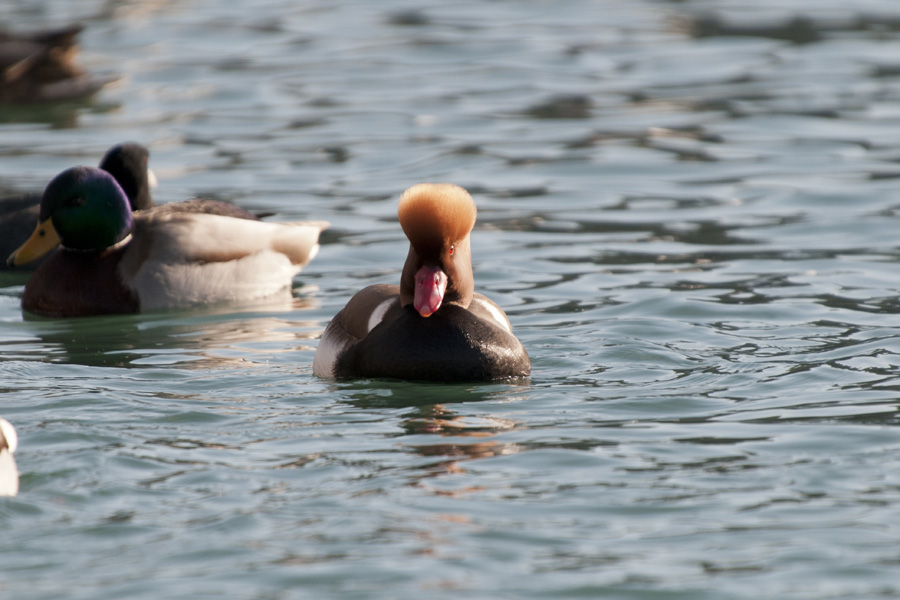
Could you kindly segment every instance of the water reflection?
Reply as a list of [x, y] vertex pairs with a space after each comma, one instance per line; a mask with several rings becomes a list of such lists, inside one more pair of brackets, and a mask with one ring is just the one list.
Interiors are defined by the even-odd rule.
[[427, 411], [435, 406], [486, 401], [503, 401], [516, 402], [529, 389], [528, 385], [520, 380], [515, 383], [501, 383], [474, 385], [466, 384], [427, 384], [390, 380], [359, 380], [333, 383], [329, 386], [334, 392], [340, 394], [344, 401], [359, 409], [370, 410], [405, 408]]
[[273, 354], [294, 351], [318, 335], [319, 322], [300, 319], [303, 313], [317, 306], [313, 299], [293, 297], [288, 291], [283, 295], [250, 305], [208, 307], [183, 311], [159, 312], [140, 315], [107, 316], [54, 320], [25, 316], [34, 338], [7, 342], [4, 349], [4, 360], [22, 359], [103, 367], [136, 367], [152, 364], [194, 369], [253, 365], [255, 356], [263, 360]]
[[31, 106], [4, 106], [0, 114], [0, 123], [8, 124], [23, 123], [45, 123], [56, 129], [70, 129], [78, 127], [81, 113], [92, 104], [86, 101], [77, 103], [71, 102]]
[[[458, 474], [466, 472], [461, 462], [517, 453], [522, 450], [517, 443], [502, 442], [492, 439], [497, 434], [515, 429], [520, 424], [513, 420], [487, 416], [458, 415], [444, 405], [434, 405], [418, 416], [404, 420], [401, 424], [407, 435], [434, 435], [449, 439], [435, 443], [417, 444], [410, 444], [406, 447], [423, 457], [437, 457], [443, 459], [422, 468], [423, 472], [412, 478], [415, 485], [425, 485], [423, 480], [447, 474]], [[449, 492], [433, 490], [435, 493], [444, 494]], [[454, 490], [451, 494], [458, 494], [461, 490]]]
[[[522, 426], [517, 420], [490, 415], [462, 414], [452, 406], [481, 402], [493, 402], [514, 403], [526, 398], [530, 386], [501, 384], [487, 385], [461, 385], [419, 384], [404, 382], [384, 382], [383, 387], [373, 387], [372, 382], [354, 382], [340, 385], [346, 402], [359, 409], [382, 411], [387, 408], [411, 408], [399, 422], [402, 433], [399, 440], [407, 450], [419, 456], [438, 460], [419, 466], [410, 477], [410, 485], [423, 485], [423, 480], [450, 474], [464, 474], [463, 462], [519, 453], [522, 449], [518, 444], [494, 439], [500, 434], [512, 431]], [[349, 389], [359, 390], [347, 395]]]

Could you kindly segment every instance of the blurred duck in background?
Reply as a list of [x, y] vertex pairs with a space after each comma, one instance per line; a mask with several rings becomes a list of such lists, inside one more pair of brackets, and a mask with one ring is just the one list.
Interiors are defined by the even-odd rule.
[[17, 435], [11, 423], [0, 417], [0, 496], [13, 496], [17, 495], [19, 487], [19, 478], [16, 464], [13, 455], [17, 447]]
[[104, 86], [118, 78], [113, 76], [93, 77], [86, 73], [77, 63], [78, 48], [76, 38], [83, 28], [78, 23], [63, 27], [27, 33], [16, 33], [0, 30], [0, 104], [12, 104], [23, 105], [37, 103], [84, 99], [95, 93]]

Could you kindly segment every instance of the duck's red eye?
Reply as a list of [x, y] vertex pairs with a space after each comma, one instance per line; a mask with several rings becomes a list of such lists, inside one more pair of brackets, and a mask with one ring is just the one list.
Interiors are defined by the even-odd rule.
[[449, 253], [451, 256], [454, 252], [455, 248], [455, 246], [451, 245], [451, 247], [449, 249]]

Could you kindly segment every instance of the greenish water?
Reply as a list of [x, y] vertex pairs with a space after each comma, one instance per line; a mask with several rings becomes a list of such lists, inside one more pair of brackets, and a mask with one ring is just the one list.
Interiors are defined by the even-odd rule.
[[[851, 599], [900, 596], [900, 437], [898, 431], [900, 344], [897, 228], [900, 211], [900, 4], [877, 0], [855, 8], [843, 3], [655, 1], [286, 2], [120, 2], [43, 0], [0, 7], [0, 21], [20, 29], [82, 18], [82, 64], [124, 76], [87, 105], [0, 113], [0, 190], [34, 190], [72, 163], [94, 164], [109, 145], [132, 138], [150, 146], [159, 202], [207, 194], [285, 219], [331, 220], [320, 255], [296, 278], [292, 296], [260, 305], [65, 321], [24, 318], [18, 306], [25, 277], [6, 273], [0, 279], [0, 411], [19, 431], [20, 496], [0, 501], [0, 596], [21, 599], [92, 598], [518, 598]], [[331, 382], [311, 376], [317, 336], [354, 291], [369, 283], [397, 281], [407, 247], [395, 217], [398, 193], [415, 182], [441, 180], [467, 186], [480, 206], [473, 247], [477, 287], [506, 309], [533, 362], [533, 377], [523, 385], [428, 385], [381, 381]]]

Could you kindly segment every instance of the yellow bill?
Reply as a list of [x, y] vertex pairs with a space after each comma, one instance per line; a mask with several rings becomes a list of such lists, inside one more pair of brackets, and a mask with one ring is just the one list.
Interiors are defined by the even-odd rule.
[[50, 219], [38, 223], [34, 231], [26, 242], [23, 244], [8, 257], [7, 264], [11, 266], [15, 266], [29, 263], [40, 258], [55, 248], [60, 244], [60, 239]]

